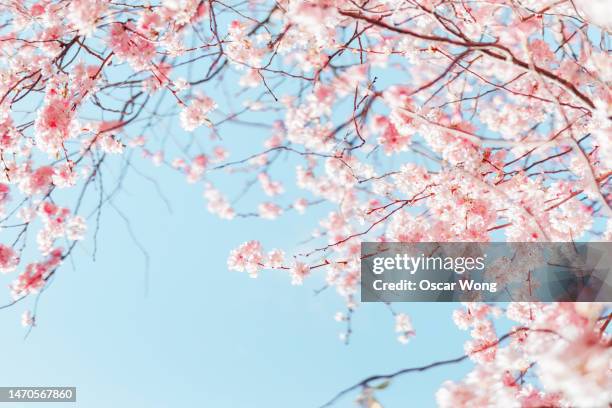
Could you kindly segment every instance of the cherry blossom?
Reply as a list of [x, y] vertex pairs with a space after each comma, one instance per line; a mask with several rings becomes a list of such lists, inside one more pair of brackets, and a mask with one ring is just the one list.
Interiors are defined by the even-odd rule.
[[299, 285], [303, 284], [304, 280], [310, 273], [310, 267], [306, 264], [301, 262], [297, 262], [290, 268], [291, 278], [292, 276], [291, 283], [293, 285]]
[[262, 253], [262, 245], [257, 241], [250, 241], [245, 243], [231, 253], [228, 260], [228, 267], [230, 270], [234, 270], [242, 272], [244, 271], [248, 272], [251, 277], [257, 277], [257, 275], [263, 266], [264, 256]]
[[268, 253], [268, 265], [272, 268], [281, 268], [284, 262], [285, 255], [283, 251], [279, 249], [274, 249]]
[[183, 109], [180, 115], [181, 124], [185, 130], [192, 131], [202, 125], [210, 126], [211, 123], [207, 116], [209, 112], [210, 112], [216, 108], [216, 104], [211, 98], [199, 95], [193, 100], [190, 105]]
[[12, 248], [2, 244], [0, 244], [0, 272], [5, 273], [11, 272], [11, 271], [15, 270], [19, 260], [15, 252]]
[[34, 326], [35, 324], [34, 317], [31, 311], [27, 310], [28, 311], [24, 311], [21, 317], [21, 323], [23, 327], [27, 327]]
[[259, 213], [262, 218], [272, 220], [278, 217], [282, 214], [282, 208], [277, 205], [271, 202], [264, 202], [258, 207]]
[[[155, 175], [168, 170], [203, 192], [202, 210], [229, 222], [255, 217], [271, 222], [298, 222], [311, 231], [303, 237], [288, 237], [283, 247], [270, 250], [270, 244], [246, 231], [235, 237], [227, 266], [250, 276], [282, 273], [292, 285], [320, 284], [343, 300], [341, 325], [348, 325], [359, 308], [361, 242], [485, 242], [503, 240], [517, 243], [518, 261], [501, 260], [487, 274], [503, 284], [522, 277], [539, 259], [518, 243], [612, 240], [612, 130], [609, 3], [601, 0], [476, 2], [300, 0], [230, 2], [181, 0], [107, 2], [98, 0], [40, 1], [4, 3], [0, 8], [5, 21], [0, 50], [0, 270], [11, 282], [9, 305], [24, 306], [46, 287], [75, 248], [87, 251], [102, 210], [122, 188], [127, 173], [142, 177], [164, 195]], [[503, 309], [475, 302], [457, 308], [451, 319], [470, 336], [463, 348], [474, 369], [465, 378], [445, 383], [435, 397], [439, 406], [605, 406], [612, 403], [610, 377], [609, 305], [512, 303]], [[399, 342], [405, 343], [426, 327], [414, 327], [408, 314], [390, 308]], [[362, 404], [374, 402], [375, 384], [363, 383]], [[31, 327], [37, 316], [22, 319]], [[351, 335], [348, 329], [341, 334], [347, 343]]]
[[412, 322], [409, 316], [403, 313], [398, 313], [395, 317], [395, 330], [398, 335], [398, 341], [403, 344], [407, 344], [410, 337], [416, 335], [413, 327]]

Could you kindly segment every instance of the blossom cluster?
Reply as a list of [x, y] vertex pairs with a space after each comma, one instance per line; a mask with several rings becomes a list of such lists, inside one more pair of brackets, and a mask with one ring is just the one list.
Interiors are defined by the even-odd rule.
[[[241, 236], [228, 260], [228, 268], [255, 277], [268, 271], [285, 273], [293, 286], [323, 281], [326, 289], [337, 293], [347, 304], [342, 323], [360, 307], [356, 299], [360, 277], [360, 244], [364, 241], [540, 241], [612, 240], [612, 120], [611, 65], [608, 50], [611, 11], [600, 1], [549, 2], [544, 0], [479, 2], [296, 0], [230, 2], [181, 0], [107, 2], [99, 0], [40, 0], [0, 4], [4, 21], [0, 44], [0, 272], [9, 276], [13, 302], [41, 291], [78, 243], [87, 237], [87, 226], [121, 187], [123, 174], [137, 167], [139, 157], [159, 168], [173, 170], [203, 191], [204, 209], [227, 221], [255, 216], [269, 222], [295, 216], [313, 228], [306, 243], [266, 252], [258, 237]], [[504, 317], [517, 323], [508, 346], [501, 346], [494, 321], [504, 311], [474, 303], [453, 315], [458, 325], [472, 334], [465, 348], [477, 367], [464, 381], [447, 383], [436, 396], [441, 406], [489, 406], [495, 401], [520, 401], [522, 406], [602, 405], [611, 404], [609, 376], [602, 359], [609, 358], [609, 341], [602, 322], [603, 308], [569, 305], [511, 304]], [[393, 312], [398, 340], [405, 344], [416, 332], [408, 314]], [[508, 271], [503, 262], [492, 272], [498, 280], [528, 270]], [[36, 316], [25, 312], [22, 323], [32, 326]], [[530, 372], [536, 372], [539, 382], [522, 381]], [[35, 244], [37, 256], [24, 251]]]

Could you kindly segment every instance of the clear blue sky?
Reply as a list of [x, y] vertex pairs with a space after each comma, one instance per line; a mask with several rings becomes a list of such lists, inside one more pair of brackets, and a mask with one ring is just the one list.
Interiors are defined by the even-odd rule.
[[[0, 313], [1, 338], [0, 386], [77, 386], [78, 404], [54, 404], [53, 407], [118, 408], [206, 407], [223, 408], [314, 408], [324, 403], [338, 391], [370, 375], [460, 356], [467, 334], [455, 328], [450, 316], [457, 304], [414, 303], [395, 306], [412, 317], [417, 334], [407, 346], [397, 343], [392, 316], [383, 304], [364, 304], [354, 316], [354, 332], [348, 347], [337, 339], [344, 326], [332, 320], [335, 312], [345, 310], [340, 297], [328, 290], [315, 297], [312, 290], [322, 287], [324, 277], [317, 273], [302, 287], [291, 287], [289, 275], [279, 272], [264, 272], [258, 280], [226, 269], [226, 261], [229, 251], [248, 239], [260, 239], [267, 248], [280, 247], [291, 253], [292, 246], [308, 237], [318, 218], [288, 214], [276, 222], [255, 219], [219, 220], [206, 212], [201, 185], [187, 185], [182, 177], [166, 169], [157, 169], [138, 159], [135, 167], [158, 180], [163, 193], [171, 198], [173, 210], [170, 214], [150, 183], [131, 171], [114, 203], [130, 220], [133, 231], [150, 255], [150, 279], [148, 295], [144, 294], [144, 261], [121, 219], [109, 205], [103, 210], [96, 262], [91, 261], [92, 238], [77, 246], [70, 261], [63, 265], [49, 289], [40, 298], [36, 327], [25, 341], [19, 318], [23, 310], [32, 306], [32, 299]], [[385, 408], [435, 406], [434, 393], [445, 379], [459, 379], [470, 369], [470, 362], [400, 377], [377, 396]], [[229, 128], [221, 132], [224, 139], [236, 142], [232, 160], [261, 149], [260, 141], [267, 135], [259, 129]], [[382, 89], [385, 82], [407, 83], [406, 74], [384, 72], [377, 82]], [[255, 194], [240, 203], [240, 208], [250, 210], [262, 199]], [[222, 189], [239, 190], [231, 178], [221, 179]], [[337, 403], [335, 407], [352, 407], [355, 393]], [[206, 84], [205, 92], [217, 99], [223, 92]], [[229, 75], [224, 85], [230, 86], [237, 79]], [[8, 283], [15, 275], [0, 278], [0, 284]], [[195, 135], [207, 143], [202, 130]], [[293, 179], [293, 173], [285, 173], [287, 181]], [[320, 215], [331, 208], [316, 209]], [[258, 114], [259, 121], [271, 119]]]
[[[260, 239], [268, 249], [282, 247], [290, 254], [293, 246], [309, 236], [318, 218], [288, 214], [276, 222], [255, 219], [219, 220], [206, 211], [201, 185], [188, 185], [180, 175], [136, 158], [135, 167], [158, 180], [163, 193], [172, 200], [172, 210], [170, 214], [150, 183], [134, 172], [128, 173], [123, 190], [113, 202], [129, 218], [134, 233], [150, 255], [150, 292], [145, 296], [143, 256], [132, 240], [121, 217], [108, 205], [102, 213], [96, 262], [90, 256], [93, 246], [92, 237], [77, 246], [70, 261], [65, 263], [38, 305], [37, 326], [25, 340], [19, 317], [24, 310], [33, 306], [32, 299], [0, 313], [2, 364], [0, 386], [77, 386], [79, 407], [92, 408], [124, 407], [135, 408], [185, 407], [246, 408], [310, 408], [320, 406], [340, 390], [368, 376], [461, 355], [466, 334], [455, 327], [450, 317], [454, 304], [405, 304], [396, 308], [411, 315], [418, 335], [406, 346], [397, 343], [392, 316], [383, 304], [363, 304], [354, 316], [354, 332], [348, 347], [337, 338], [344, 326], [333, 320], [334, 313], [345, 309], [339, 296], [328, 290], [315, 297], [313, 291], [323, 285], [324, 275], [316, 274], [302, 287], [291, 286], [289, 276], [280, 272], [265, 272], [258, 280], [226, 269], [226, 261], [229, 251], [248, 239]], [[445, 379], [459, 379], [469, 370], [469, 363], [402, 377], [378, 395], [385, 407], [434, 406], [434, 393]], [[231, 159], [239, 159], [256, 148], [246, 140], [257, 140], [257, 147], [267, 134], [259, 129], [229, 128], [222, 133], [223, 138], [237, 141]], [[239, 203], [242, 210], [252, 210], [262, 197], [254, 195]], [[239, 190], [241, 186], [229, 178], [221, 179], [222, 189]], [[353, 407], [354, 394], [336, 403], [337, 407]], [[209, 87], [204, 91], [216, 98], [222, 92]], [[118, 158], [104, 170], [117, 172]], [[0, 283], [7, 284], [14, 276], [0, 277]], [[331, 210], [331, 206], [315, 210], [320, 214]], [[379, 79], [405, 81], [402, 76]], [[205, 132], [196, 133], [206, 144]], [[293, 180], [293, 174], [286, 173], [287, 180]], [[8, 290], [0, 294], [8, 299]]]
[[[78, 406], [90, 408], [107, 407], [317, 407], [339, 390], [368, 375], [461, 355], [464, 333], [455, 328], [450, 317], [453, 304], [411, 304], [400, 307], [412, 315], [418, 335], [405, 347], [395, 340], [392, 317], [382, 304], [363, 305], [355, 316], [355, 332], [348, 347], [337, 339], [342, 326], [333, 320], [333, 314], [343, 306], [336, 293], [324, 292], [315, 298], [311, 289], [321, 286], [322, 276], [316, 276], [304, 287], [291, 287], [289, 277], [279, 272], [265, 273], [258, 279], [251, 279], [245, 274], [227, 271], [226, 258], [229, 250], [248, 238], [257, 237], [270, 246], [299, 241], [308, 234], [311, 225], [294, 214], [274, 223], [257, 220], [219, 221], [205, 211], [200, 188], [185, 184], [176, 174], [157, 168], [163, 191], [173, 199], [173, 214], [168, 213], [152, 188], [133, 172], [126, 180], [126, 191], [115, 204], [131, 217], [132, 228], [151, 255], [149, 297], [144, 297], [144, 260], [131, 240], [120, 217], [108, 206], [104, 212], [96, 263], [84, 251], [76, 250], [74, 270], [69, 261], [63, 266], [49, 290], [42, 295], [38, 311], [38, 326], [26, 340], [18, 318], [26, 304], [0, 312], [2, 359], [0, 385], [73, 385], [78, 387]], [[465, 366], [440, 369], [403, 378], [379, 395], [390, 406], [434, 406], [433, 393], [444, 379], [461, 377]], [[352, 406], [352, 397], [339, 402], [338, 407]], [[90, 240], [83, 245], [91, 249]]]

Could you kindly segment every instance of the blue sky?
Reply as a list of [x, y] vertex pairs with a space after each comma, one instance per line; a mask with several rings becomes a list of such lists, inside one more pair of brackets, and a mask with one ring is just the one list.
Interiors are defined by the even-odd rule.
[[[218, 220], [205, 211], [200, 187], [184, 183], [180, 177], [166, 169], [148, 169], [158, 176], [163, 192], [173, 200], [170, 214], [151, 186], [133, 172], [126, 178], [126, 191], [115, 202], [130, 219], [133, 230], [151, 256], [149, 295], [144, 297], [144, 258], [130, 238], [123, 221], [110, 206], [103, 211], [96, 263], [83, 249], [75, 251], [74, 267], [67, 261], [39, 302], [37, 327], [26, 340], [18, 319], [26, 303], [0, 313], [2, 360], [0, 384], [15, 386], [77, 385], [79, 406], [86, 407], [317, 407], [336, 392], [366, 376], [460, 355], [465, 334], [454, 327], [450, 313], [456, 304], [406, 304], [398, 308], [412, 315], [418, 335], [405, 347], [396, 342], [391, 315], [382, 304], [363, 304], [355, 315], [354, 334], [348, 347], [337, 339], [342, 326], [333, 320], [333, 314], [344, 306], [337, 295], [326, 291], [315, 297], [312, 290], [321, 286], [323, 276], [315, 276], [303, 287], [292, 287], [288, 276], [280, 272], [263, 273], [259, 279], [251, 279], [245, 274], [226, 271], [227, 252], [245, 240], [256, 236], [270, 246], [303, 240], [312, 226], [304, 219], [292, 214], [277, 222], [248, 219], [229, 222]], [[468, 364], [411, 375], [397, 381], [379, 396], [387, 406], [434, 406], [433, 394], [444, 379], [461, 377], [467, 370]], [[338, 407], [352, 406], [353, 396], [339, 402]], [[92, 241], [86, 241], [83, 248], [91, 249]]]
[[[37, 326], [25, 340], [25, 330], [19, 325], [21, 312], [33, 306], [33, 298], [0, 312], [1, 386], [77, 386], [79, 407], [91, 408], [114, 407], [145, 408], [185, 407], [246, 408], [310, 408], [320, 406], [341, 390], [365, 377], [460, 356], [467, 334], [456, 328], [450, 317], [457, 304], [421, 303], [393, 305], [412, 317], [417, 334], [407, 346], [397, 343], [392, 316], [383, 304], [361, 304], [353, 318], [353, 333], [349, 346], [337, 339], [344, 326], [334, 321], [334, 313], [345, 310], [341, 298], [330, 290], [315, 296], [314, 291], [323, 285], [324, 277], [319, 270], [301, 287], [291, 286], [287, 272], [265, 272], [257, 279], [227, 270], [226, 261], [229, 251], [249, 239], [260, 239], [267, 249], [279, 247], [292, 254], [294, 246], [309, 236], [318, 219], [333, 207], [317, 207], [311, 215], [301, 216], [290, 212], [275, 222], [255, 219], [219, 220], [206, 211], [201, 185], [188, 185], [180, 175], [165, 168], [157, 168], [138, 158], [133, 164], [141, 172], [156, 179], [164, 195], [171, 199], [172, 211], [168, 210], [150, 183], [133, 171], [128, 173], [123, 189], [112, 203], [129, 218], [132, 231], [150, 256], [149, 283], [146, 292], [144, 258], [114, 206], [103, 207], [96, 260], [92, 261], [93, 237], [78, 245], [69, 261], [64, 264], [38, 304]], [[469, 362], [400, 377], [377, 396], [385, 408], [410, 406], [428, 407], [435, 406], [434, 394], [444, 380], [461, 378], [470, 370]], [[258, 128], [224, 127], [220, 136], [232, 146], [232, 161], [262, 150], [261, 141], [270, 134]], [[179, 131], [175, 123], [155, 129], [161, 146], [170, 131], [183, 143], [195, 136], [209, 150], [208, 130], [200, 130], [191, 137]], [[410, 80], [405, 73], [382, 70], [377, 83], [381, 89], [392, 83], [406, 84]], [[215, 186], [234, 195], [243, 186], [233, 178], [215, 174]], [[239, 211], [252, 211], [264, 197], [256, 186], [253, 193], [239, 202]], [[293, 182], [294, 174], [285, 170], [294, 162], [282, 160], [274, 166], [273, 178]], [[112, 183], [111, 172], [117, 173], [121, 158], [116, 158], [105, 164], [106, 183]], [[202, 90], [216, 99], [224, 94], [221, 86], [207, 83]], [[259, 113], [247, 118], [269, 123], [278, 117]], [[408, 156], [385, 157], [383, 165], [395, 166]], [[339, 401], [335, 407], [352, 407], [355, 393]], [[237, 77], [230, 73], [221, 85], [231, 88]], [[219, 104], [225, 112], [239, 99]], [[119, 75], [127, 73], [125, 65], [116, 69]], [[8, 283], [13, 276], [1, 277], [0, 284]], [[423, 159], [411, 157], [412, 162], [424, 164]], [[58, 408], [75, 404], [53, 404]], [[340, 122], [342, 106], [336, 113]]]
[[[136, 158], [133, 165], [141, 172], [156, 179], [173, 208], [170, 213], [150, 182], [131, 170], [113, 204], [129, 219], [133, 233], [150, 255], [149, 286], [146, 296], [144, 257], [132, 239], [121, 216], [110, 206], [103, 207], [96, 260], [91, 260], [93, 219], [87, 240], [77, 246], [70, 260], [64, 264], [38, 304], [37, 326], [25, 340], [25, 331], [20, 325], [20, 313], [33, 306], [33, 298], [0, 313], [2, 359], [1, 386], [77, 386], [79, 407], [94, 408], [104, 407], [155, 408], [169, 407], [308, 408], [320, 406], [340, 390], [368, 376], [460, 356], [467, 334], [455, 328], [450, 316], [456, 304], [412, 303], [394, 307], [411, 315], [417, 334], [407, 346], [397, 343], [392, 316], [383, 304], [362, 304], [354, 315], [352, 342], [345, 346], [337, 336], [345, 327], [332, 319], [337, 311], [345, 311], [341, 298], [331, 290], [314, 295], [325, 279], [319, 271], [301, 287], [291, 286], [288, 274], [281, 272], [263, 272], [258, 280], [227, 269], [226, 260], [230, 250], [250, 239], [260, 239], [267, 250], [278, 246], [290, 253], [296, 244], [309, 237], [319, 217], [333, 208], [317, 207], [311, 215], [301, 216], [289, 212], [277, 222], [246, 218], [229, 222], [217, 219], [206, 211], [201, 185], [188, 185], [179, 174]], [[434, 407], [434, 393], [445, 379], [460, 379], [469, 369], [469, 362], [402, 377], [377, 396], [386, 408], [403, 406]], [[270, 134], [259, 129], [227, 127], [220, 134], [232, 147], [231, 161], [261, 150], [261, 141]], [[161, 146], [171, 130], [182, 143], [195, 136], [209, 149], [208, 130], [199, 130], [193, 137], [181, 133], [174, 124], [154, 129]], [[251, 211], [264, 198], [258, 188], [238, 203], [240, 211]], [[243, 186], [233, 178], [215, 175], [215, 186], [235, 194]], [[294, 174], [285, 170], [292, 162], [282, 160], [274, 166], [273, 178], [293, 182]], [[118, 171], [121, 158], [114, 158], [105, 163], [107, 190]], [[207, 84], [203, 91], [216, 98], [223, 94], [222, 87]], [[406, 82], [404, 75], [393, 74], [379, 78], [379, 82]], [[339, 407], [352, 407], [355, 393], [335, 404]], [[274, 117], [259, 113], [254, 116], [261, 122], [270, 122]], [[222, 85], [229, 87], [237, 77], [229, 74]], [[404, 157], [388, 159], [387, 165], [395, 165]], [[220, 104], [225, 111], [238, 100]], [[11, 275], [0, 280], [5, 284], [15, 277]]]

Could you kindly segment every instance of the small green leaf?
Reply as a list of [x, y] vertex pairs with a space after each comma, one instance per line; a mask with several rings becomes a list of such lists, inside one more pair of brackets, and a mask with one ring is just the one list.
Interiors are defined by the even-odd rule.
[[387, 388], [391, 383], [391, 381], [389, 380], [387, 380], [377, 385], [372, 388], [379, 390], [383, 390]]

